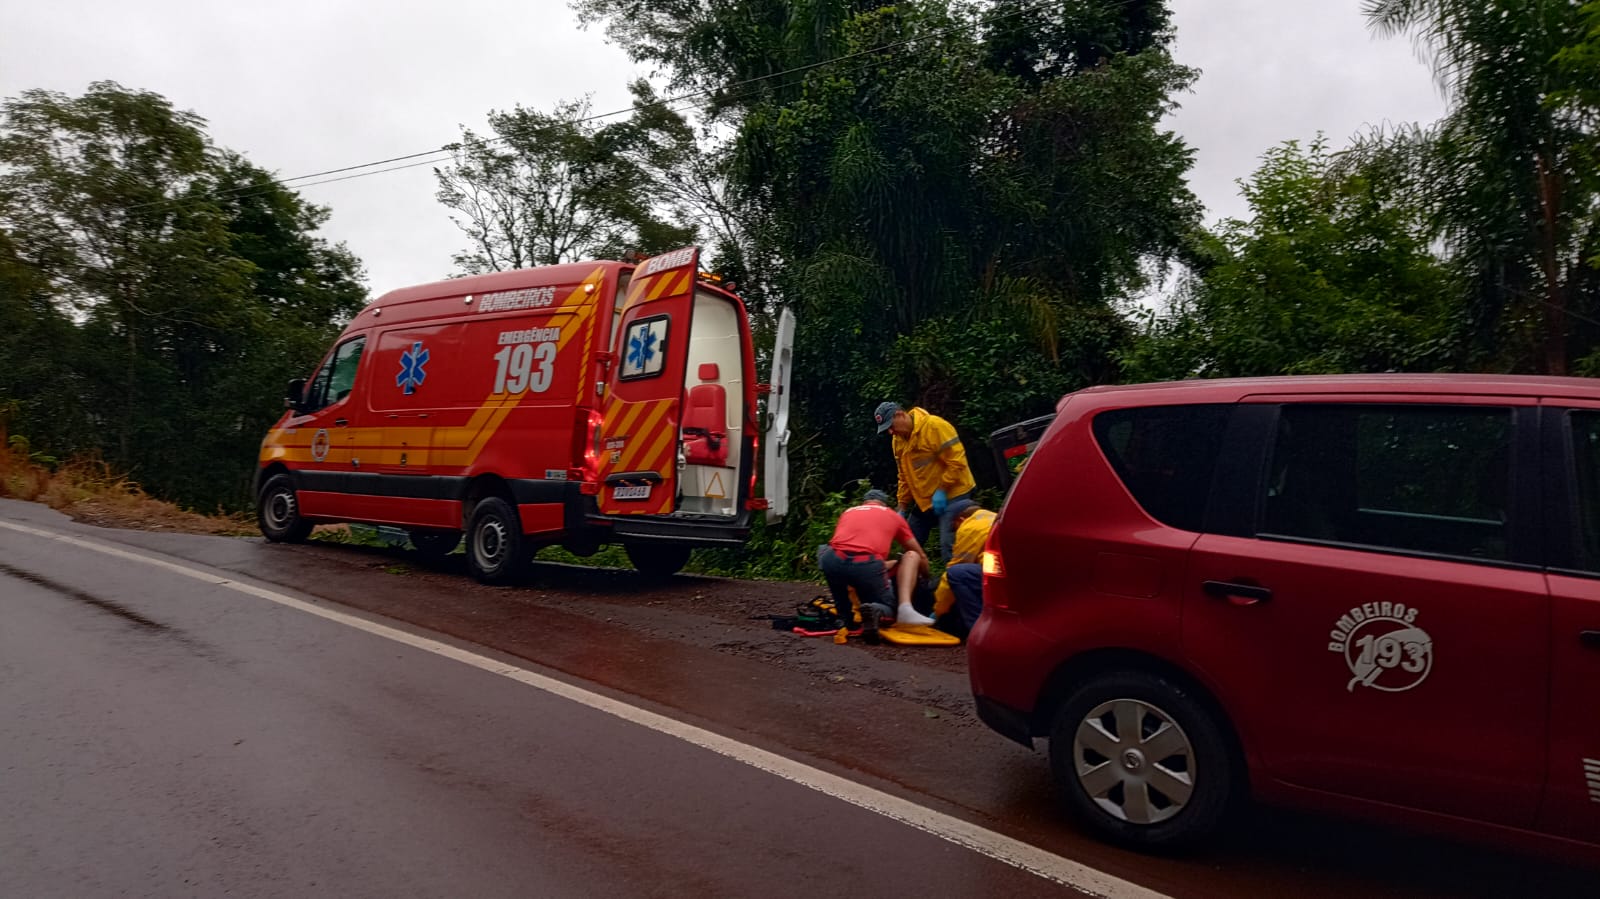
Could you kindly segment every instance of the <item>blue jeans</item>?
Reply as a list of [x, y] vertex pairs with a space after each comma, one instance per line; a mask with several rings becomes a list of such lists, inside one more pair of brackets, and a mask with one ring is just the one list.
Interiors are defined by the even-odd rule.
[[918, 509], [914, 502], [907, 510], [905, 516], [914, 536], [932, 556], [933, 552], [926, 544], [932, 528], [937, 525], [940, 531], [941, 543], [936, 561], [941, 565], [947, 563], [953, 552], [954, 530], [948, 509], [959, 500], [967, 498], [970, 494], [948, 497], [945, 515], [935, 515], [931, 508], [926, 511]]
[[976, 563], [963, 563], [948, 567], [944, 573], [955, 599], [954, 609], [959, 613], [962, 622], [968, 631], [975, 625], [982, 611], [982, 566]]
[[818, 547], [818, 564], [825, 578], [839, 615], [846, 622], [850, 622], [852, 605], [847, 588], [854, 587], [860, 603], [863, 626], [874, 630], [879, 616], [893, 616], [897, 603], [890, 586], [885, 563], [877, 558], [846, 558], [834, 550], [832, 546], [825, 544]]

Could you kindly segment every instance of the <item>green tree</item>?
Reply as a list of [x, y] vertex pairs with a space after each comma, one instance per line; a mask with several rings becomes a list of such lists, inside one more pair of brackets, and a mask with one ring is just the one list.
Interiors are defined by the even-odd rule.
[[470, 238], [471, 248], [453, 257], [465, 273], [480, 273], [597, 258], [616, 258], [629, 250], [652, 253], [691, 243], [695, 230], [672, 222], [672, 209], [661, 209], [662, 188], [694, 152], [694, 136], [682, 118], [659, 105], [645, 82], [632, 87], [638, 104], [633, 119], [604, 125], [594, 121], [588, 100], [561, 101], [550, 114], [522, 108], [488, 114], [493, 138], [484, 138], [465, 128], [450, 165], [436, 170], [438, 200], [453, 211], [452, 220]]
[[11, 231], [19, 255], [34, 266], [62, 299], [97, 321], [121, 343], [116, 349], [100, 346], [103, 380], [119, 380], [110, 409], [96, 410], [116, 436], [117, 455], [124, 461], [132, 458], [138, 408], [154, 388], [143, 365], [162, 325], [188, 316], [214, 296], [235, 296], [243, 287], [245, 270], [238, 260], [208, 251], [227, 240], [219, 217], [206, 207], [179, 201], [201, 188], [212, 159], [195, 115], [174, 110], [164, 98], [101, 81], [79, 99], [44, 91], [29, 91], [5, 103], [0, 155], [9, 164], [0, 177], [0, 222]]
[[[1557, 61], [1570, 80], [1566, 88], [1552, 95], [1549, 102], [1564, 108], [1581, 122], [1581, 128], [1586, 137], [1580, 147], [1582, 162], [1581, 171], [1587, 174], [1591, 182], [1600, 178], [1600, 0], [1592, 0], [1580, 9], [1582, 29], [1557, 55]], [[1600, 247], [1590, 261], [1593, 266], [1600, 267]], [[1591, 183], [1589, 189], [1600, 191], [1600, 187]]]
[[[51, 369], [72, 392], [54, 401], [63, 419], [85, 418], [57, 453], [99, 452], [161, 496], [194, 505], [243, 505], [256, 447], [267, 423], [281, 410], [281, 384], [312, 366], [335, 320], [356, 310], [363, 298], [359, 266], [349, 253], [312, 235], [327, 213], [307, 205], [243, 159], [212, 147], [198, 115], [176, 109], [161, 96], [100, 81], [79, 98], [33, 90], [5, 102], [0, 120], [0, 227], [9, 235], [11, 266], [27, 272], [40, 325], [60, 331], [60, 343], [33, 349], [34, 361]], [[65, 331], [44, 311], [70, 310], [79, 323]], [[23, 424], [36, 434], [48, 433], [43, 409]]]
[[1550, 102], [1584, 87], [1558, 56], [1585, 31], [1578, 4], [1569, 0], [1365, 0], [1365, 11], [1373, 27], [1384, 34], [1410, 33], [1429, 54], [1434, 71], [1450, 99], [1450, 113], [1430, 131], [1416, 158], [1437, 232], [1470, 281], [1468, 295], [1481, 364], [1565, 375], [1573, 357], [1600, 342], [1600, 332], [1579, 326], [1600, 316], [1600, 274], [1584, 261], [1600, 252], [1600, 189], [1593, 172], [1594, 113], [1575, 103]]
[[709, 90], [705, 114], [732, 135], [725, 147], [731, 196], [763, 224], [753, 243], [775, 300], [796, 306], [802, 321], [796, 349], [796, 404], [803, 421], [794, 455], [806, 481], [828, 488], [864, 474], [889, 479], [886, 451], [867, 425], [866, 411], [885, 396], [928, 403], [976, 438], [995, 426], [1050, 407], [1065, 389], [1115, 377], [1111, 351], [1130, 337], [1115, 304], [1147, 283], [1150, 261], [1169, 257], [1198, 219], [1198, 206], [1182, 183], [1190, 152], [1157, 123], [1194, 74], [1171, 61], [1165, 3], [1087, 0], [1057, 7], [1010, 1], [979, 8], [933, 0], [896, 5], [735, 2], [580, 0], [577, 6], [639, 60], [659, 66], [675, 88]]
[[0, 360], [6, 360], [0, 367], [0, 431], [11, 418], [15, 431], [28, 437], [38, 447], [61, 447], [73, 445], [86, 438], [90, 426], [80, 400], [84, 386], [76, 372], [64, 361], [78, 356], [77, 332], [71, 321], [54, 302], [47, 279], [18, 257], [11, 235], [0, 228]]
[[1195, 274], [1182, 283], [1165, 315], [1147, 317], [1145, 337], [1126, 357], [1127, 375], [1138, 380], [1254, 375], [1436, 370], [1454, 365], [1460, 336], [1456, 320], [1458, 287], [1448, 265], [1431, 251], [1432, 234], [1424, 207], [1414, 202], [1413, 187], [1376, 153], [1358, 163], [1329, 153], [1321, 139], [1304, 148], [1292, 141], [1270, 150], [1250, 180], [1240, 185], [1252, 217], [1222, 222], [1215, 235], [1198, 233], [1189, 256]]

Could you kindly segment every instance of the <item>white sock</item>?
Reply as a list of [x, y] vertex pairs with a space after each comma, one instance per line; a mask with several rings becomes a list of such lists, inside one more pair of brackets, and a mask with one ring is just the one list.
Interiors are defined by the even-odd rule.
[[909, 604], [899, 605], [896, 620], [896, 624], [916, 626], [931, 626], [936, 620], [932, 618], [921, 614]]

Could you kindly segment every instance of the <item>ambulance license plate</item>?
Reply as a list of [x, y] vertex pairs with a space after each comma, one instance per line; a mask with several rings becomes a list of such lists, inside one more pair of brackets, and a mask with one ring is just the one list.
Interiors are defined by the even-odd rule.
[[651, 483], [637, 486], [624, 485], [613, 487], [613, 500], [647, 500], [650, 496], [652, 487]]

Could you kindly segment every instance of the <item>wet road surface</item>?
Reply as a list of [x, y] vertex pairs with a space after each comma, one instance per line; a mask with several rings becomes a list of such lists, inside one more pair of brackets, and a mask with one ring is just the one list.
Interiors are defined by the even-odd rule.
[[[0, 896], [422, 895], [1072, 895], [1071, 891], [979, 853], [712, 752], [480, 669], [173, 572], [0, 528], [0, 865]], [[1137, 857], [1082, 838], [1052, 805], [1043, 759], [990, 733], [972, 718], [960, 650], [843, 646], [776, 633], [750, 615], [781, 612], [816, 592], [811, 587], [684, 577], [649, 585], [630, 574], [541, 566], [521, 588], [489, 589], [399, 551], [271, 546], [258, 541], [104, 530], [74, 524], [42, 507], [0, 501], [0, 518], [259, 583], [533, 669], [850, 780], [1173, 896], [1594, 895], [1600, 872], [1368, 827], [1262, 812], [1234, 840], [1204, 856], [1178, 860]]]
[[0, 740], [0, 846], [6, 846], [0, 896], [191, 895], [749, 895], [891, 894], [969, 896], [993, 889], [1024, 896], [1060, 892], [1039, 878], [914, 829], [705, 750], [482, 670], [194, 579], [11, 532], [1, 537], [5, 628], [0, 633], [1, 698], [7, 723]]

